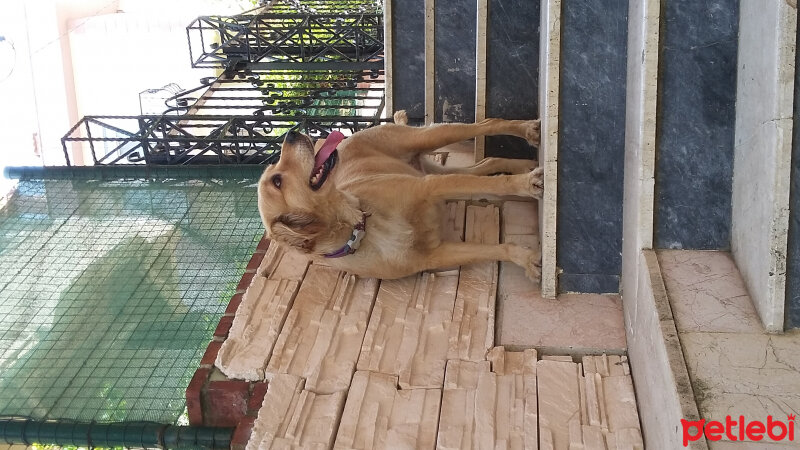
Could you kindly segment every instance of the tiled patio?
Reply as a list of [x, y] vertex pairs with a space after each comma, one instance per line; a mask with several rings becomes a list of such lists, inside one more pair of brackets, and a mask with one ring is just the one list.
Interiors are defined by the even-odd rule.
[[[615, 295], [566, 294], [552, 300], [542, 298], [521, 269], [509, 264], [486, 263], [422, 274], [398, 280], [360, 279], [317, 263], [309, 265], [303, 257], [271, 244], [264, 253], [257, 253], [229, 311], [239, 308], [223, 321], [187, 393], [191, 422], [196, 424], [238, 426], [234, 447], [267, 448], [284, 445], [305, 447], [366, 448], [469, 448], [480, 443], [521, 448], [563, 448], [578, 445], [594, 448], [641, 448], [641, 436], [627, 357], [586, 355], [624, 355], [626, 349], [620, 299]], [[489, 242], [508, 241], [537, 245], [535, 202], [506, 199], [472, 200], [450, 202], [446, 233], [452, 239]]]

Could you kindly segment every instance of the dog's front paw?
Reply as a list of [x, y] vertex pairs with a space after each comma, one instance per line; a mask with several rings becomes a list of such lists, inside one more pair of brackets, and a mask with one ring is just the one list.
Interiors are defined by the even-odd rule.
[[529, 145], [533, 146], [538, 148], [540, 144], [540, 120], [535, 120], [525, 121], [525, 138]]
[[539, 283], [541, 278], [541, 250], [519, 246], [515, 244], [503, 244], [509, 246], [511, 259], [514, 263], [524, 269], [528, 278], [535, 283]]
[[537, 252], [530, 257], [525, 267], [526, 275], [529, 279], [535, 283], [540, 283], [541, 279], [541, 254]]
[[527, 175], [527, 180], [526, 187], [528, 190], [528, 195], [535, 198], [541, 199], [542, 197], [544, 184], [543, 175], [543, 167], [538, 167], [530, 171]]

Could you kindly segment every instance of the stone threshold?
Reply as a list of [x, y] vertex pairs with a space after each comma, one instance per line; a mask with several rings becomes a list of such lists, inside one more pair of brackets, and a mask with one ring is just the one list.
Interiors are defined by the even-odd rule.
[[[626, 323], [634, 383], [638, 386], [647, 385], [648, 389], [636, 389], [645, 441], [649, 448], [684, 448], [684, 436], [689, 449], [761, 449], [796, 448], [800, 442], [800, 431], [789, 417], [800, 414], [800, 334], [796, 332], [781, 334], [766, 333], [741, 276], [729, 252], [721, 251], [665, 250], [644, 250], [641, 262], [636, 307], [626, 306]], [[789, 441], [788, 427], [784, 439], [772, 439], [765, 430], [757, 442], [739, 433], [741, 417], [748, 423], [756, 421], [766, 424], [769, 417], [793, 428], [794, 441]], [[731, 431], [713, 434], [711, 440], [701, 436], [696, 425], [683, 424], [682, 419], [693, 423], [718, 421], [724, 427], [727, 420], [736, 422]], [[780, 436], [780, 425], [776, 425], [774, 436]]]

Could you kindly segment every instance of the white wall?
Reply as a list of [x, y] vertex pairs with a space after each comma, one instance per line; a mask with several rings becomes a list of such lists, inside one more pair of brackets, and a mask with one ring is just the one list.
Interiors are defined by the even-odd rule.
[[542, 0], [540, 37], [539, 112], [541, 123], [541, 135], [538, 159], [539, 163], [544, 169], [544, 189], [543, 196], [539, 203], [539, 224], [542, 259], [541, 292], [544, 298], [555, 298], [557, 293], [556, 238], [558, 135], [560, 61], [561, 36], [561, 0]]
[[641, 249], [651, 249], [653, 244], [655, 151], [656, 153], [656, 116], [660, 12], [661, 0], [644, 0], [629, 2], [627, 63], [626, 119], [623, 206], [623, 249], [621, 293], [625, 302], [631, 305], [636, 302]]
[[[34, 163], [38, 161], [47, 164], [64, 164], [64, 159], [60, 139], [71, 124], [70, 110], [74, 102], [71, 96], [71, 75], [69, 65], [64, 63], [69, 59], [68, 48], [63, 45], [65, 26], [60, 15], [64, 12], [58, 0], [43, 0], [35, 2], [10, 2], [4, 6], [0, 22], [2, 29], [15, 41], [16, 57], [14, 78], [0, 85], [5, 103], [2, 109], [4, 129], [2, 134], [13, 136], [14, 146], [3, 145], [2, 156], [10, 165]], [[29, 159], [34, 152], [34, 140], [41, 160]]]
[[[7, 165], [36, 164], [59, 165], [65, 162], [60, 139], [83, 114], [138, 114], [138, 94], [142, 89], [159, 87], [176, 80], [186, 88], [210, 72], [190, 69], [185, 26], [200, 14], [235, 14], [253, 6], [251, 0], [39, 0], [4, 3], [0, 21], [0, 33], [14, 43], [16, 50], [13, 76], [0, 82], [0, 131], [4, 137], [0, 150], [0, 167]], [[0, 47], [0, 77], [4, 77], [3, 51]], [[150, 63], [132, 63], [132, 61], [150, 59]], [[72, 162], [82, 163], [80, 153]], [[116, 76], [116, 89], [109, 80]], [[43, 156], [37, 159], [36, 152]]]
[[69, 38], [71, 44], [78, 115], [139, 115], [139, 93], [145, 89], [158, 88], [172, 81], [185, 88], [198, 86], [200, 78], [214, 74], [211, 70], [191, 69], [185, 27], [189, 21], [179, 17], [163, 17], [142, 13], [117, 13], [73, 21]]
[[[33, 101], [33, 86], [28, 50], [29, 46], [25, 24], [25, 2], [11, 2], [3, 6], [3, 13], [0, 17], [0, 32], [7, 40], [0, 44], [0, 133], [3, 137], [0, 147], [0, 170], [6, 166], [28, 164], [37, 164], [39, 160], [35, 155], [34, 139], [38, 132], [35, 103]], [[10, 189], [10, 184], [0, 178], [0, 198]]]
[[732, 251], [765, 328], [772, 333], [782, 331], [784, 322], [785, 282], [789, 200], [789, 180], [791, 160], [792, 112], [797, 10], [785, 1], [741, 0], [740, 9], [734, 166], [732, 204]]

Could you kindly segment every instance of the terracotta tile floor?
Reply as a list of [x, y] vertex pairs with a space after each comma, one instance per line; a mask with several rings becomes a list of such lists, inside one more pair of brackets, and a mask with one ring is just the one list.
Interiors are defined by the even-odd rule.
[[[530, 281], [521, 268], [511, 263], [501, 263], [498, 291], [496, 344], [512, 348], [537, 348], [552, 354], [616, 353], [623, 354], [626, 349], [621, 300], [618, 295], [577, 294], [563, 294], [554, 299], [543, 299], [537, 285]], [[505, 201], [502, 206], [503, 215], [502, 228], [503, 241], [533, 246], [538, 245], [538, 222], [535, 202]]]
[[[228, 338], [217, 356], [216, 366], [233, 378], [266, 379], [269, 387], [247, 448], [266, 448], [286, 444], [343, 448], [411, 448], [426, 447], [467, 448], [479, 444], [516, 448], [565, 448], [578, 445], [617, 448], [617, 444], [636, 447], [641, 441], [632, 383], [625, 356], [579, 358], [586, 352], [624, 353], [625, 345], [620, 298], [614, 295], [567, 295], [548, 301], [535, 294], [538, 287], [526, 279], [522, 270], [509, 264], [484, 263], [457, 269], [422, 274], [400, 280], [362, 280], [315, 263], [308, 267], [271, 245], [255, 278], [244, 296]], [[535, 203], [519, 201], [487, 202], [464, 201], [451, 203], [450, 235], [473, 241], [507, 240], [537, 246]], [[538, 370], [545, 376], [536, 382]], [[254, 360], [252, 348], [260, 349]]]

